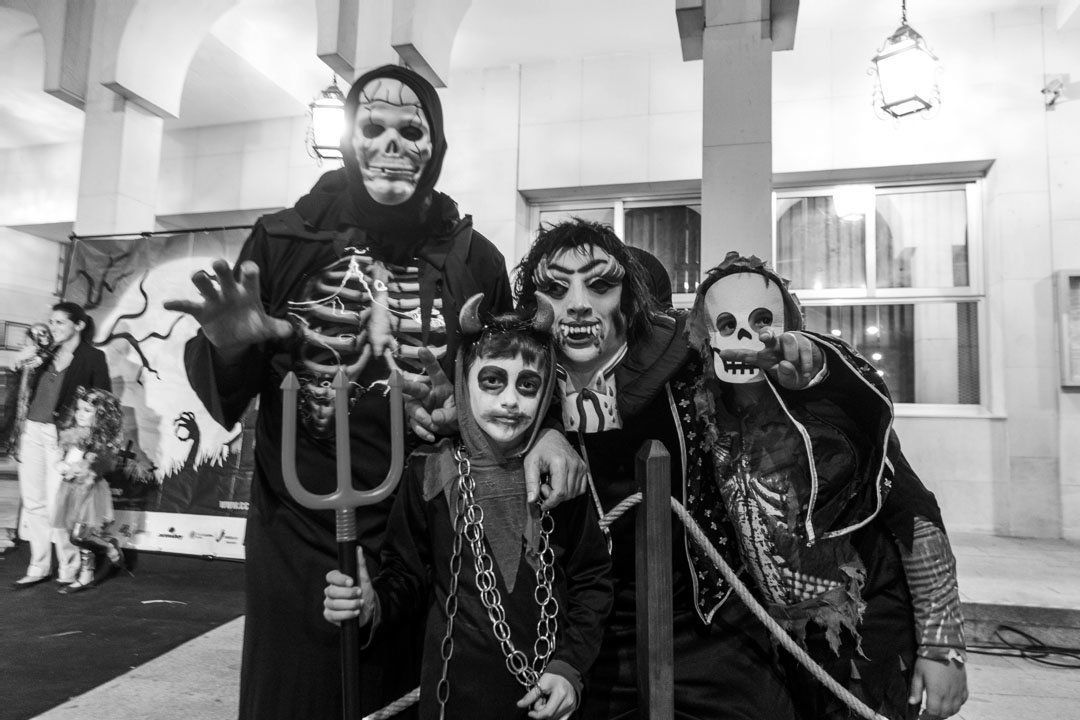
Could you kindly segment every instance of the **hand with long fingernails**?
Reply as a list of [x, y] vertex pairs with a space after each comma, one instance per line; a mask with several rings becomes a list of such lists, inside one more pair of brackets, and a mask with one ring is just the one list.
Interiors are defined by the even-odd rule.
[[427, 348], [421, 348], [418, 355], [425, 368], [426, 380], [406, 380], [403, 385], [403, 392], [407, 398], [405, 406], [405, 415], [414, 433], [426, 442], [436, 442], [436, 435], [450, 435], [458, 430], [456, 407], [454, 399], [453, 386], [433, 353]]
[[191, 315], [199, 324], [208, 340], [225, 360], [235, 359], [253, 345], [275, 339], [284, 340], [292, 334], [293, 329], [289, 321], [269, 316], [264, 309], [261, 299], [258, 265], [250, 261], [242, 262], [234, 271], [227, 261], [219, 258], [212, 263], [213, 275], [201, 269], [190, 278], [201, 296], [200, 300], [167, 300], [163, 308]]

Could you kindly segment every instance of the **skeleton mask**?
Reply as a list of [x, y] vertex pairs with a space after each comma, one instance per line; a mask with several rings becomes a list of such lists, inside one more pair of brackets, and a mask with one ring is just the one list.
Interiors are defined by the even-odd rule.
[[746, 383], [762, 381], [763, 377], [760, 370], [754, 366], [721, 358], [720, 351], [734, 349], [763, 350], [764, 346], [758, 335], [768, 328], [777, 336], [785, 331], [785, 312], [782, 292], [779, 286], [760, 274], [747, 272], [723, 276], [707, 289], [704, 300], [709, 332], [709, 343], [713, 353], [714, 371], [720, 381], [732, 383]]
[[363, 87], [352, 133], [351, 143], [357, 159], [365, 188], [373, 200], [384, 205], [399, 205], [409, 200], [415, 193], [419, 179], [432, 155], [433, 147], [429, 123], [419, 99], [413, 90], [399, 80], [390, 78], [375, 78]]
[[589, 245], [579, 248], [565, 249], [541, 261], [533, 274], [538, 294], [548, 299], [555, 311], [554, 333], [561, 364], [572, 372], [595, 372], [613, 359], [626, 344], [626, 320], [622, 314], [621, 303], [625, 270], [610, 254], [595, 246]]
[[34, 346], [40, 349], [45, 349], [49, 347], [53, 344], [53, 340], [51, 332], [47, 324], [43, 323], [34, 323], [30, 328], [29, 333], [29, 337]]

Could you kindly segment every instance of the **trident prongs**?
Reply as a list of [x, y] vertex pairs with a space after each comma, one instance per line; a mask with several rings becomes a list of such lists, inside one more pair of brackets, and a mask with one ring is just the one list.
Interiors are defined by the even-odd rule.
[[378, 503], [391, 493], [399, 481], [404, 462], [404, 431], [402, 391], [403, 383], [399, 373], [393, 371], [390, 376], [391, 464], [386, 476], [379, 486], [370, 490], [358, 490], [353, 488], [348, 416], [349, 382], [343, 370], [339, 368], [332, 383], [335, 393], [335, 423], [337, 487], [335, 491], [322, 495], [311, 492], [304, 488], [299, 479], [296, 466], [296, 417], [299, 382], [293, 371], [288, 373], [281, 385], [283, 393], [281, 457], [283, 478], [288, 491], [297, 502], [306, 508], [350, 511], [357, 507]]

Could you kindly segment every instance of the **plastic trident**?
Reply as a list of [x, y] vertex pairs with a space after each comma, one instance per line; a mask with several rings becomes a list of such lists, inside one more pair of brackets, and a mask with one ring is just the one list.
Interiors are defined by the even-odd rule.
[[[313, 493], [304, 488], [298, 476], [295, 461], [297, 398], [299, 383], [294, 373], [288, 373], [281, 386], [283, 392], [282, 425], [282, 473], [288, 491], [297, 502], [306, 508], [331, 510], [335, 512], [339, 570], [356, 581], [358, 566], [356, 555], [357, 545], [356, 508], [377, 503], [388, 497], [398, 484], [404, 462], [404, 438], [402, 380], [400, 373], [394, 370], [390, 375], [391, 462], [387, 475], [378, 487], [370, 490], [358, 490], [353, 487], [348, 417], [349, 383], [343, 370], [339, 367], [331, 386], [334, 390], [337, 490], [324, 495]], [[341, 658], [344, 720], [360, 719], [359, 657], [360, 651], [359, 626], [354, 622], [344, 622], [341, 627]]]

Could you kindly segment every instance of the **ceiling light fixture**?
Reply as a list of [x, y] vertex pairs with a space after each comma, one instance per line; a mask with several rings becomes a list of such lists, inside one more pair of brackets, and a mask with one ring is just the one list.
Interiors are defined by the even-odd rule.
[[940, 106], [941, 94], [938, 80], [941, 70], [938, 58], [929, 48], [922, 36], [907, 24], [906, 0], [901, 0], [901, 26], [889, 36], [872, 60], [873, 65], [868, 72], [875, 77], [874, 106], [881, 116], [896, 118], [931, 111]]
[[309, 122], [307, 132], [307, 146], [309, 154], [321, 164], [321, 160], [342, 160], [340, 145], [344, 129], [344, 108], [345, 98], [337, 84], [336, 77], [332, 76], [331, 83], [309, 105]]

